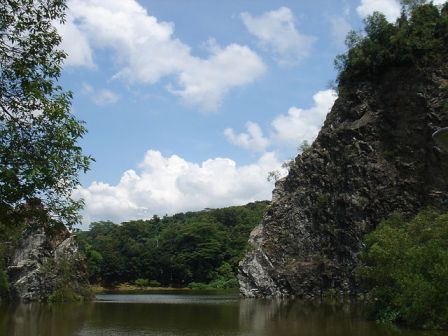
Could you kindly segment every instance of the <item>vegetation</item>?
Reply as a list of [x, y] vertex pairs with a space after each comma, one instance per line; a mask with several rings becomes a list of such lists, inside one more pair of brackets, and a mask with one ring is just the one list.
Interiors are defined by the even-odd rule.
[[375, 80], [376, 76], [394, 67], [412, 66], [416, 68], [430, 67], [439, 64], [444, 64], [447, 55], [448, 47], [448, 2], [440, 9], [432, 4], [424, 4], [425, 1], [415, 0], [402, 1], [403, 9], [401, 17], [394, 23], [389, 23], [383, 14], [377, 12], [365, 19], [365, 34], [358, 33], [353, 31], [348, 34], [346, 41], [348, 48], [347, 53], [337, 56], [335, 64], [339, 72], [338, 80], [341, 85], [359, 79], [366, 79]]
[[[366, 249], [361, 258], [363, 265], [357, 268], [357, 273], [370, 301], [372, 317], [381, 322], [398, 323], [421, 328], [448, 328], [448, 213], [441, 214], [434, 210], [424, 210], [411, 220], [396, 215], [380, 224], [375, 231], [365, 237]], [[445, 68], [448, 55], [448, 3], [438, 7], [423, 0], [404, 0], [402, 14], [395, 23], [389, 23], [381, 13], [375, 13], [366, 19], [364, 33], [350, 32], [345, 40], [349, 50], [336, 58], [335, 63], [339, 73], [338, 78], [340, 95], [344, 94], [343, 90], [352, 83], [362, 81], [381, 81], [381, 75], [393, 69], [405, 68], [424, 73], [429, 69]]]
[[65, 91], [57, 84], [66, 54], [58, 48], [61, 40], [54, 26], [55, 22], [63, 23], [65, 19], [66, 0], [0, 0], [0, 288], [0, 296], [7, 297], [8, 281], [5, 270], [7, 256], [18, 241], [19, 237], [26, 225], [41, 223], [54, 228], [63, 225], [70, 227], [79, 221], [79, 209], [83, 203], [71, 198], [72, 191], [79, 185], [78, 173], [87, 170], [92, 159], [82, 153], [77, 141], [87, 132], [84, 126], [70, 111], [72, 94]]
[[46, 273], [49, 279], [55, 279], [56, 282], [54, 291], [48, 296], [48, 302], [54, 303], [61, 302], [79, 302], [90, 299], [92, 295], [88, 287], [88, 284], [79, 283], [80, 280], [78, 274], [83, 265], [82, 264], [82, 256], [74, 254], [76, 255], [63, 255], [56, 259], [50, 259], [41, 267], [40, 272]]
[[56, 221], [70, 226], [78, 221], [81, 203], [70, 198], [72, 191], [79, 184], [78, 173], [88, 169], [91, 158], [83, 155], [82, 150], [77, 143], [86, 131], [85, 126], [70, 113], [72, 93], [64, 91], [57, 83], [66, 54], [58, 48], [61, 38], [54, 27], [53, 22], [64, 22], [66, 5], [64, 0], [39, 1], [35, 0], [0, 0], [0, 165], [0, 209], [2, 213], [15, 211], [17, 215], [30, 200], [39, 199], [48, 214]]
[[365, 238], [366, 250], [362, 257], [363, 265], [357, 270], [364, 287], [368, 290], [371, 301], [371, 315], [379, 321], [400, 323], [415, 327], [428, 328], [448, 328], [448, 213], [441, 214], [434, 210], [424, 210], [413, 219], [409, 221], [398, 215], [393, 216], [379, 225], [376, 230]]
[[161, 285], [158, 281], [139, 278], [140, 279], [135, 280], [134, 284], [138, 287], [141, 288], [156, 287], [160, 287]]
[[89, 231], [78, 233], [81, 248], [86, 257], [89, 276], [92, 283], [99, 283], [106, 287], [112, 287], [120, 283], [132, 283], [142, 287], [151, 286], [156, 283], [165, 287], [184, 287], [188, 286], [196, 288], [205, 284], [214, 288], [226, 288], [238, 286], [235, 277], [238, 262], [243, 256], [246, 249], [249, 233], [260, 221], [269, 202], [257, 202], [242, 206], [238, 206], [220, 209], [210, 209], [198, 212], [187, 212], [161, 218], [155, 216], [150, 220], [142, 220], [126, 222], [119, 225], [109, 222], [92, 223]]
[[[277, 182], [282, 176], [282, 172], [278, 169], [271, 171], [268, 172], [267, 179], [268, 182]], [[289, 173], [295, 166], [296, 164], [295, 159], [288, 159], [282, 163], [281, 168], [285, 171]], [[311, 146], [307, 140], [303, 140], [299, 146], [297, 148], [298, 155], [302, 155], [303, 153], [311, 148]]]

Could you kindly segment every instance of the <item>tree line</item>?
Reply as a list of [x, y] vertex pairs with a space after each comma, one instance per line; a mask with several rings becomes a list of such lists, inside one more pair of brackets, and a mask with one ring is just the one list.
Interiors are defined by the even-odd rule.
[[182, 213], [161, 217], [155, 216], [149, 220], [138, 220], [125, 222], [118, 224], [108, 221], [95, 222], [90, 225], [90, 231], [78, 232], [78, 240], [87, 262], [89, 276], [91, 283], [100, 284], [106, 287], [112, 287], [120, 283], [144, 283], [142, 279], [162, 286], [183, 287], [199, 284], [211, 284], [213, 288], [237, 287], [235, 276], [238, 264], [247, 249], [249, 233], [260, 221], [268, 205], [268, 201], [260, 201], [241, 206]]

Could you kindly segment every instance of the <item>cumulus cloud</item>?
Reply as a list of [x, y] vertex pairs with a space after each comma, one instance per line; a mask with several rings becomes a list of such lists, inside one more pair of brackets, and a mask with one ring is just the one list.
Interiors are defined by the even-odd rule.
[[341, 16], [337, 17], [334, 17], [330, 19], [331, 27], [331, 32], [335, 43], [339, 45], [344, 45], [345, 39], [348, 33], [352, 28], [350, 24], [345, 17]]
[[304, 34], [299, 33], [295, 25], [294, 15], [290, 9], [286, 7], [282, 7], [276, 10], [267, 12], [259, 16], [253, 16], [246, 12], [241, 14], [242, 21], [250, 33], [256, 37], [262, 47], [273, 52], [275, 57], [280, 64], [288, 65], [296, 63], [309, 55], [315, 38]]
[[400, 15], [401, 9], [399, 2], [395, 0], [361, 0], [361, 4], [357, 7], [356, 11], [361, 18], [365, 18], [371, 14], [376, 11], [383, 13], [388, 21], [391, 22], [395, 21]]
[[249, 121], [246, 126], [247, 131], [237, 135], [233, 129], [227, 128], [224, 132], [224, 134], [230, 142], [240, 147], [254, 151], [262, 151], [271, 146], [296, 146], [304, 141], [312, 142], [316, 137], [328, 113], [336, 100], [338, 94], [333, 90], [324, 90], [316, 93], [313, 97], [314, 105], [308, 109], [304, 109], [296, 107], [291, 107], [286, 114], [278, 115], [271, 123], [271, 128], [269, 136], [264, 136], [263, 132], [258, 124]]
[[247, 133], [236, 134], [234, 130], [230, 128], [224, 129], [224, 134], [229, 141], [234, 144], [248, 150], [256, 152], [263, 152], [270, 143], [269, 139], [263, 136], [263, 133], [260, 127], [257, 123], [250, 122], [246, 123]]
[[60, 47], [67, 53], [67, 57], [64, 63], [69, 66], [84, 66], [90, 68], [95, 68], [92, 51], [87, 38], [83, 32], [73, 23], [74, 19], [70, 14], [67, 17], [67, 23], [63, 25], [59, 23], [54, 23], [57, 29], [62, 38], [62, 41]]
[[240, 205], [256, 200], [271, 199], [272, 184], [266, 180], [268, 172], [278, 168], [280, 164], [273, 152], [263, 154], [257, 162], [249, 165], [239, 166], [232, 160], [227, 158], [216, 158], [207, 160], [199, 164], [187, 161], [176, 155], [165, 157], [158, 151], [150, 150], [146, 153], [143, 161], [136, 170], [129, 170], [124, 172], [118, 184], [112, 185], [96, 181], [86, 188], [81, 188], [76, 191], [74, 196], [85, 200], [84, 220], [86, 224], [92, 221], [103, 220], [111, 220], [118, 222], [131, 219], [150, 218], [154, 214], [160, 215], [234, 205]]
[[180, 72], [177, 83], [178, 88], [170, 88], [171, 92], [182, 97], [187, 102], [194, 105], [199, 106], [208, 111], [216, 110], [225, 94], [234, 87], [242, 86], [250, 83], [264, 72], [264, 65], [259, 57], [247, 47], [234, 44], [221, 48], [213, 39], [209, 44], [210, 57], [206, 60], [190, 57], [188, 66]]
[[333, 105], [337, 97], [336, 92], [333, 90], [318, 91], [313, 97], [314, 105], [308, 109], [304, 109], [296, 107], [291, 107], [286, 115], [281, 115], [275, 118], [271, 123], [274, 130], [273, 141], [279, 143], [296, 145], [304, 141], [313, 142], [322, 126], [327, 114]]
[[83, 83], [82, 88], [82, 92], [89, 97], [93, 102], [95, 104], [99, 106], [102, 106], [116, 103], [119, 99], [118, 95], [112, 91], [107, 89], [96, 89], [94, 88], [90, 85], [86, 83]]
[[[164, 77], [174, 78], [174, 82], [167, 87], [170, 92], [181, 97], [186, 103], [197, 106], [205, 111], [212, 111], [218, 109], [226, 93], [233, 88], [249, 84], [261, 76], [265, 71], [265, 66], [260, 57], [248, 47], [234, 44], [223, 47], [212, 41], [209, 48], [210, 55], [206, 58], [192, 56], [190, 47], [174, 37], [174, 24], [160, 21], [155, 17], [148, 14], [147, 10], [134, 0], [70, 0], [67, 24], [61, 30], [63, 40], [69, 54], [68, 65], [93, 65], [93, 48], [105, 48], [113, 52], [114, 61], [119, 65], [120, 69], [113, 77], [140, 84], [154, 84]], [[73, 47], [79, 44], [80, 48]]]

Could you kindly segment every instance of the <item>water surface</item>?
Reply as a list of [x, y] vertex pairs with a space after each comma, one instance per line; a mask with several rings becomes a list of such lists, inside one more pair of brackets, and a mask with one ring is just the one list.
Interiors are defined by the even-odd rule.
[[358, 308], [350, 305], [334, 305], [312, 304], [289, 300], [263, 300], [241, 299], [234, 293], [221, 293], [193, 292], [177, 293], [156, 293], [140, 295], [98, 295], [95, 302], [84, 304], [25, 304], [0, 306], [0, 335], [11, 336], [123, 336], [249, 336], [351, 336], [448, 336], [446, 332], [427, 332], [392, 329], [379, 326], [362, 318]]

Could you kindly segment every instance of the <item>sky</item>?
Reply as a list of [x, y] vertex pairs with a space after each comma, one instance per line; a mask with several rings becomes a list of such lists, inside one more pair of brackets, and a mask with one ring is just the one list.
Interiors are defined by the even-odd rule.
[[252, 201], [270, 199], [274, 183], [267, 180], [269, 171], [278, 170], [283, 174], [281, 163], [296, 156], [301, 142], [314, 140], [337, 96], [331, 87], [337, 75], [333, 63], [335, 56], [345, 51], [344, 40], [348, 31], [362, 29], [362, 20], [375, 11], [382, 11], [389, 21], [394, 21], [400, 13], [399, 0], [317, 0], [313, 1], [245, 0], [68, 0], [67, 22], [57, 27], [63, 39], [61, 48], [68, 53], [60, 85], [73, 92], [73, 113], [86, 123], [88, 131], [80, 143], [85, 153], [95, 158], [90, 171], [81, 177], [82, 185], [74, 193], [75, 198], [85, 198], [82, 228], [87, 228], [92, 221], [109, 220], [116, 222], [211, 208], [245, 204]]

